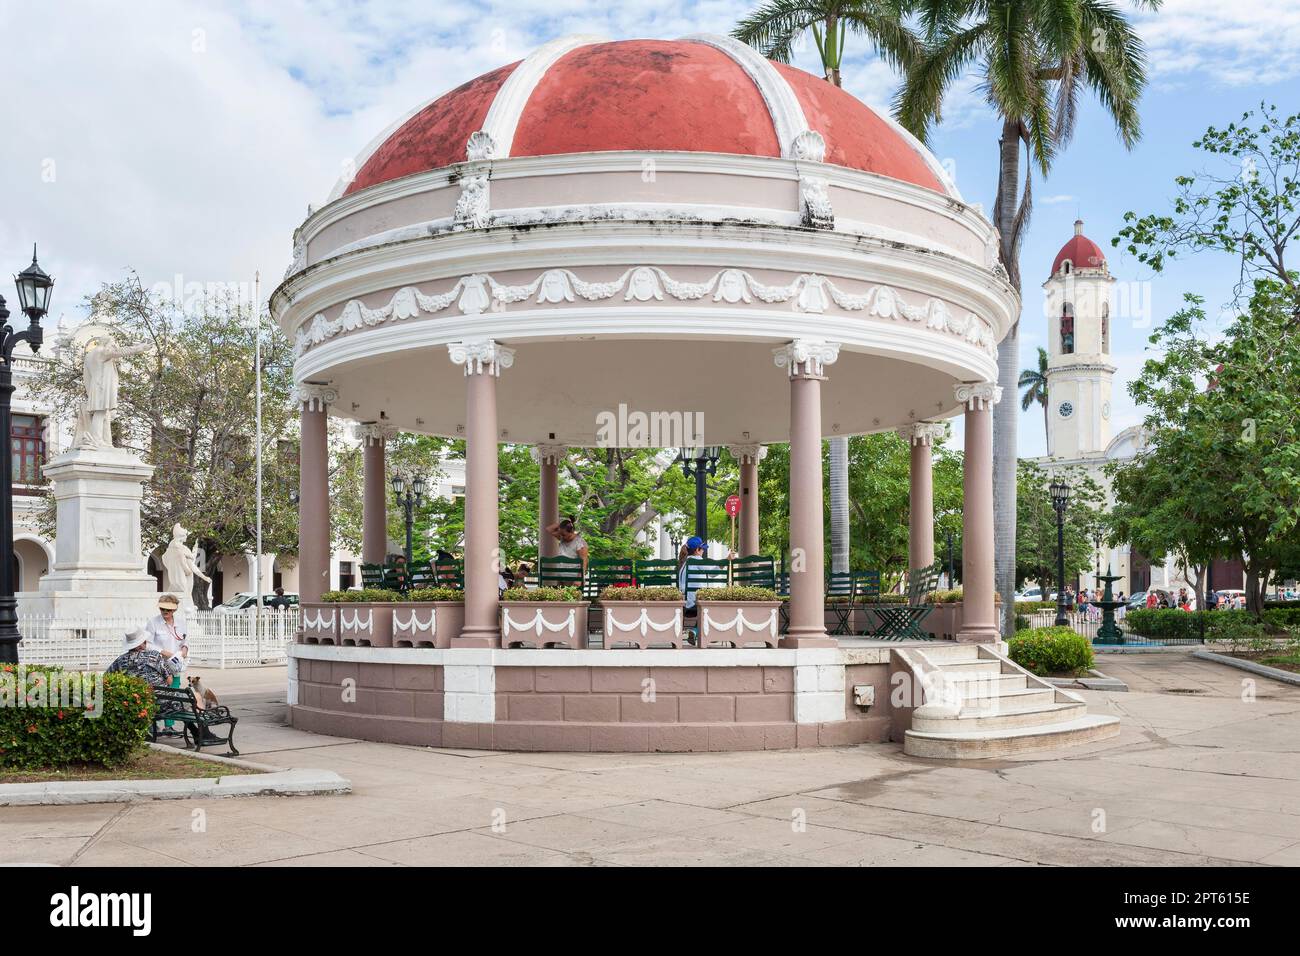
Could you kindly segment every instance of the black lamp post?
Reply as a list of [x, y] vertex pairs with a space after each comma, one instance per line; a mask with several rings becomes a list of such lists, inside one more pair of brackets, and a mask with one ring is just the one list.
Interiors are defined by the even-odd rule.
[[399, 503], [404, 506], [405, 524], [405, 557], [409, 569], [413, 559], [413, 537], [414, 509], [423, 503], [425, 488], [425, 478], [419, 474], [411, 478], [407, 488], [407, 478], [400, 474], [393, 474], [391, 481], [392, 487]]
[[715, 474], [718, 461], [720, 457], [720, 448], [716, 446], [700, 446], [693, 448], [683, 448], [679, 450], [678, 460], [681, 464], [684, 475], [689, 479], [693, 477], [696, 483], [696, 507], [695, 534], [708, 543], [706, 478]]
[[1069, 485], [1063, 480], [1058, 479], [1049, 484], [1049, 492], [1057, 520], [1058, 542], [1058, 572], [1059, 584], [1058, 589], [1056, 625], [1069, 626], [1069, 621], [1066, 613], [1065, 594], [1064, 530], [1064, 516], [1069, 503], [1070, 493]]
[[18, 663], [18, 643], [22, 640], [18, 628], [15, 593], [13, 541], [11, 401], [14, 390], [12, 374], [12, 353], [19, 342], [26, 341], [33, 352], [38, 351], [43, 341], [43, 332], [39, 321], [47, 313], [54, 280], [38, 266], [34, 245], [32, 265], [15, 276], [20, 308], [29, 320], [28, 328], [15, 333], [9, 323], [10, 313], [5, 306], [5, 299], [0, 295], [0, 433], [4, 438], [4, 453], [0, 457], [0, 537], [0, 663]]

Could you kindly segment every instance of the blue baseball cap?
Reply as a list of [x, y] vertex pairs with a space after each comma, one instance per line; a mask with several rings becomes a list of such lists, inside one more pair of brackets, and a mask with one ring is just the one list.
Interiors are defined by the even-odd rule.
[[703, 539], [698, 536], [692, 536], [687, 540], [686, 544], [687, 550], [693, 550], [705, 547]]

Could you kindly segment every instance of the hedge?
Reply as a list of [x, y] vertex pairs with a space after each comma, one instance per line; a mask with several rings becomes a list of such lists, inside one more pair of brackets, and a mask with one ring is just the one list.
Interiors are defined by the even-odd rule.
[[1088, 672], [1094, 665], [1093, 649], [1087, 638], [1068, 627], [1042, 627], [1019, 631], [1009, 642], [1009, 656], [1012, 661], [1039, 676], [1066, 674], [1079, 675]]
[[7, 664], [0, 668], [0, 768], [24, 770], [87, 765], [114, 767], [127, 762], [142, 749], [157, 708], [152, 691], [143, 679], [125, 674], [64, 671], [56, 667], [35, 667]]
[[406, 600], [402, 593], [395, 590], [373, 588], [369, 589], [328, 591], [323, 594], [321, 600], [327, 603], [376, 603], [399, 602]]
[[501, 597], [502, 601], [527, 602], [576, 602], [582, 600], [581, 591], [576, 587], [542, 587], [531, 589], [518, 587], [507, 589]]
[[464, 592], [458, 589], [446, 587], [425, 588], [413, 589], [405, 594], [405, 600], [412, 602], [464, 602]]
[[729, 587], [707, 588], [701, 589], [696, 592], [696, 600], [713, 601], [732, 601], [743, 602], [774, 601], [779, 600], [774, 590], [767, 588], [747, 586], [731, 586]]
[[1049, 601], [1017, 601], [1015, 604], [1015, 613], [1027, 615], [1040, 610], [1054, 610], [1057, 606], [1055, 602]]
[[598, 600], [604, 603], [619, 602], [680, 602], [684, 599], [682, 593], [678, 588], [669, 586], [641, 587], [622, 587], [608, 586], [601, 590]]

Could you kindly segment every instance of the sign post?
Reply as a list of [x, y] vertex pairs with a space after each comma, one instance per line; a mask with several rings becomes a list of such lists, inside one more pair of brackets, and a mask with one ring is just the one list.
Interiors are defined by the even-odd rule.
[[741, 508], [741, 500], [738, 495], [732, 494], [725, 500], [725, 510], [730, 519], [731, 532], [730, 558], [736, 557], [735, 547], [736, 541], [736, 520]]

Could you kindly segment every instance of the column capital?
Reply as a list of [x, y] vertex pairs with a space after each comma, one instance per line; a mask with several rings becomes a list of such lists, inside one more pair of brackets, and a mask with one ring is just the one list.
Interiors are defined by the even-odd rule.
[[464, 366], [466, 376], [477, 374], [490, 374], [498, 377], [501, 369], [512, 367], [515, 353], [513, 349], [504, 346], [491, 339], [475, 339], [447, 344], [450, 360], [456, 364]]
[[897, 433], [911, 446], [923, 445], [931, 446], [937, 441], [942, 441], [948, 435], [948, 425], [944, 422], [933, 422], [923, 421], [908, 424], [897, 429]]
[[1001, 400], [1003, 389], [992, 382], [975, 382], [973, 383], [960, 383], [954, 387], [956, 400], [971, 411], [990, 409]]
[[304, 406], [311, 411], [325, 411], [326, 406], [338, 402], [339, 394], [337, 389], [327, 384], [303, 382], [295, 384], [291, 392], [291, 399], [294, 403]]
[[396, 431], [393, 427], [374, 422], [358, 423], [353, 427], [353, 434], [356, 439], [361, 441], [366, 445], [375, 445], [384, 443], [395, 435]]
[[530, 453], [534, 461], [540, 464], [557, 465], [568, 455], [568, 447], [565, 443], [551, 442], [539, 442], [530, 449]]
[[806, 377], [823, 377], [825, 365], [833, 364], [838, 358], [840, 344], [817, 339], [797, 339], [773, 350], [775, 366], [788, 368], [789, 378]]
[[729, 453], [733, 459], [742, 464], [751, 463], [756, 464], [764, 459], [767, 455], [768, 450], [765, 445], [758, 443], [741, 443], [727, 446]]

